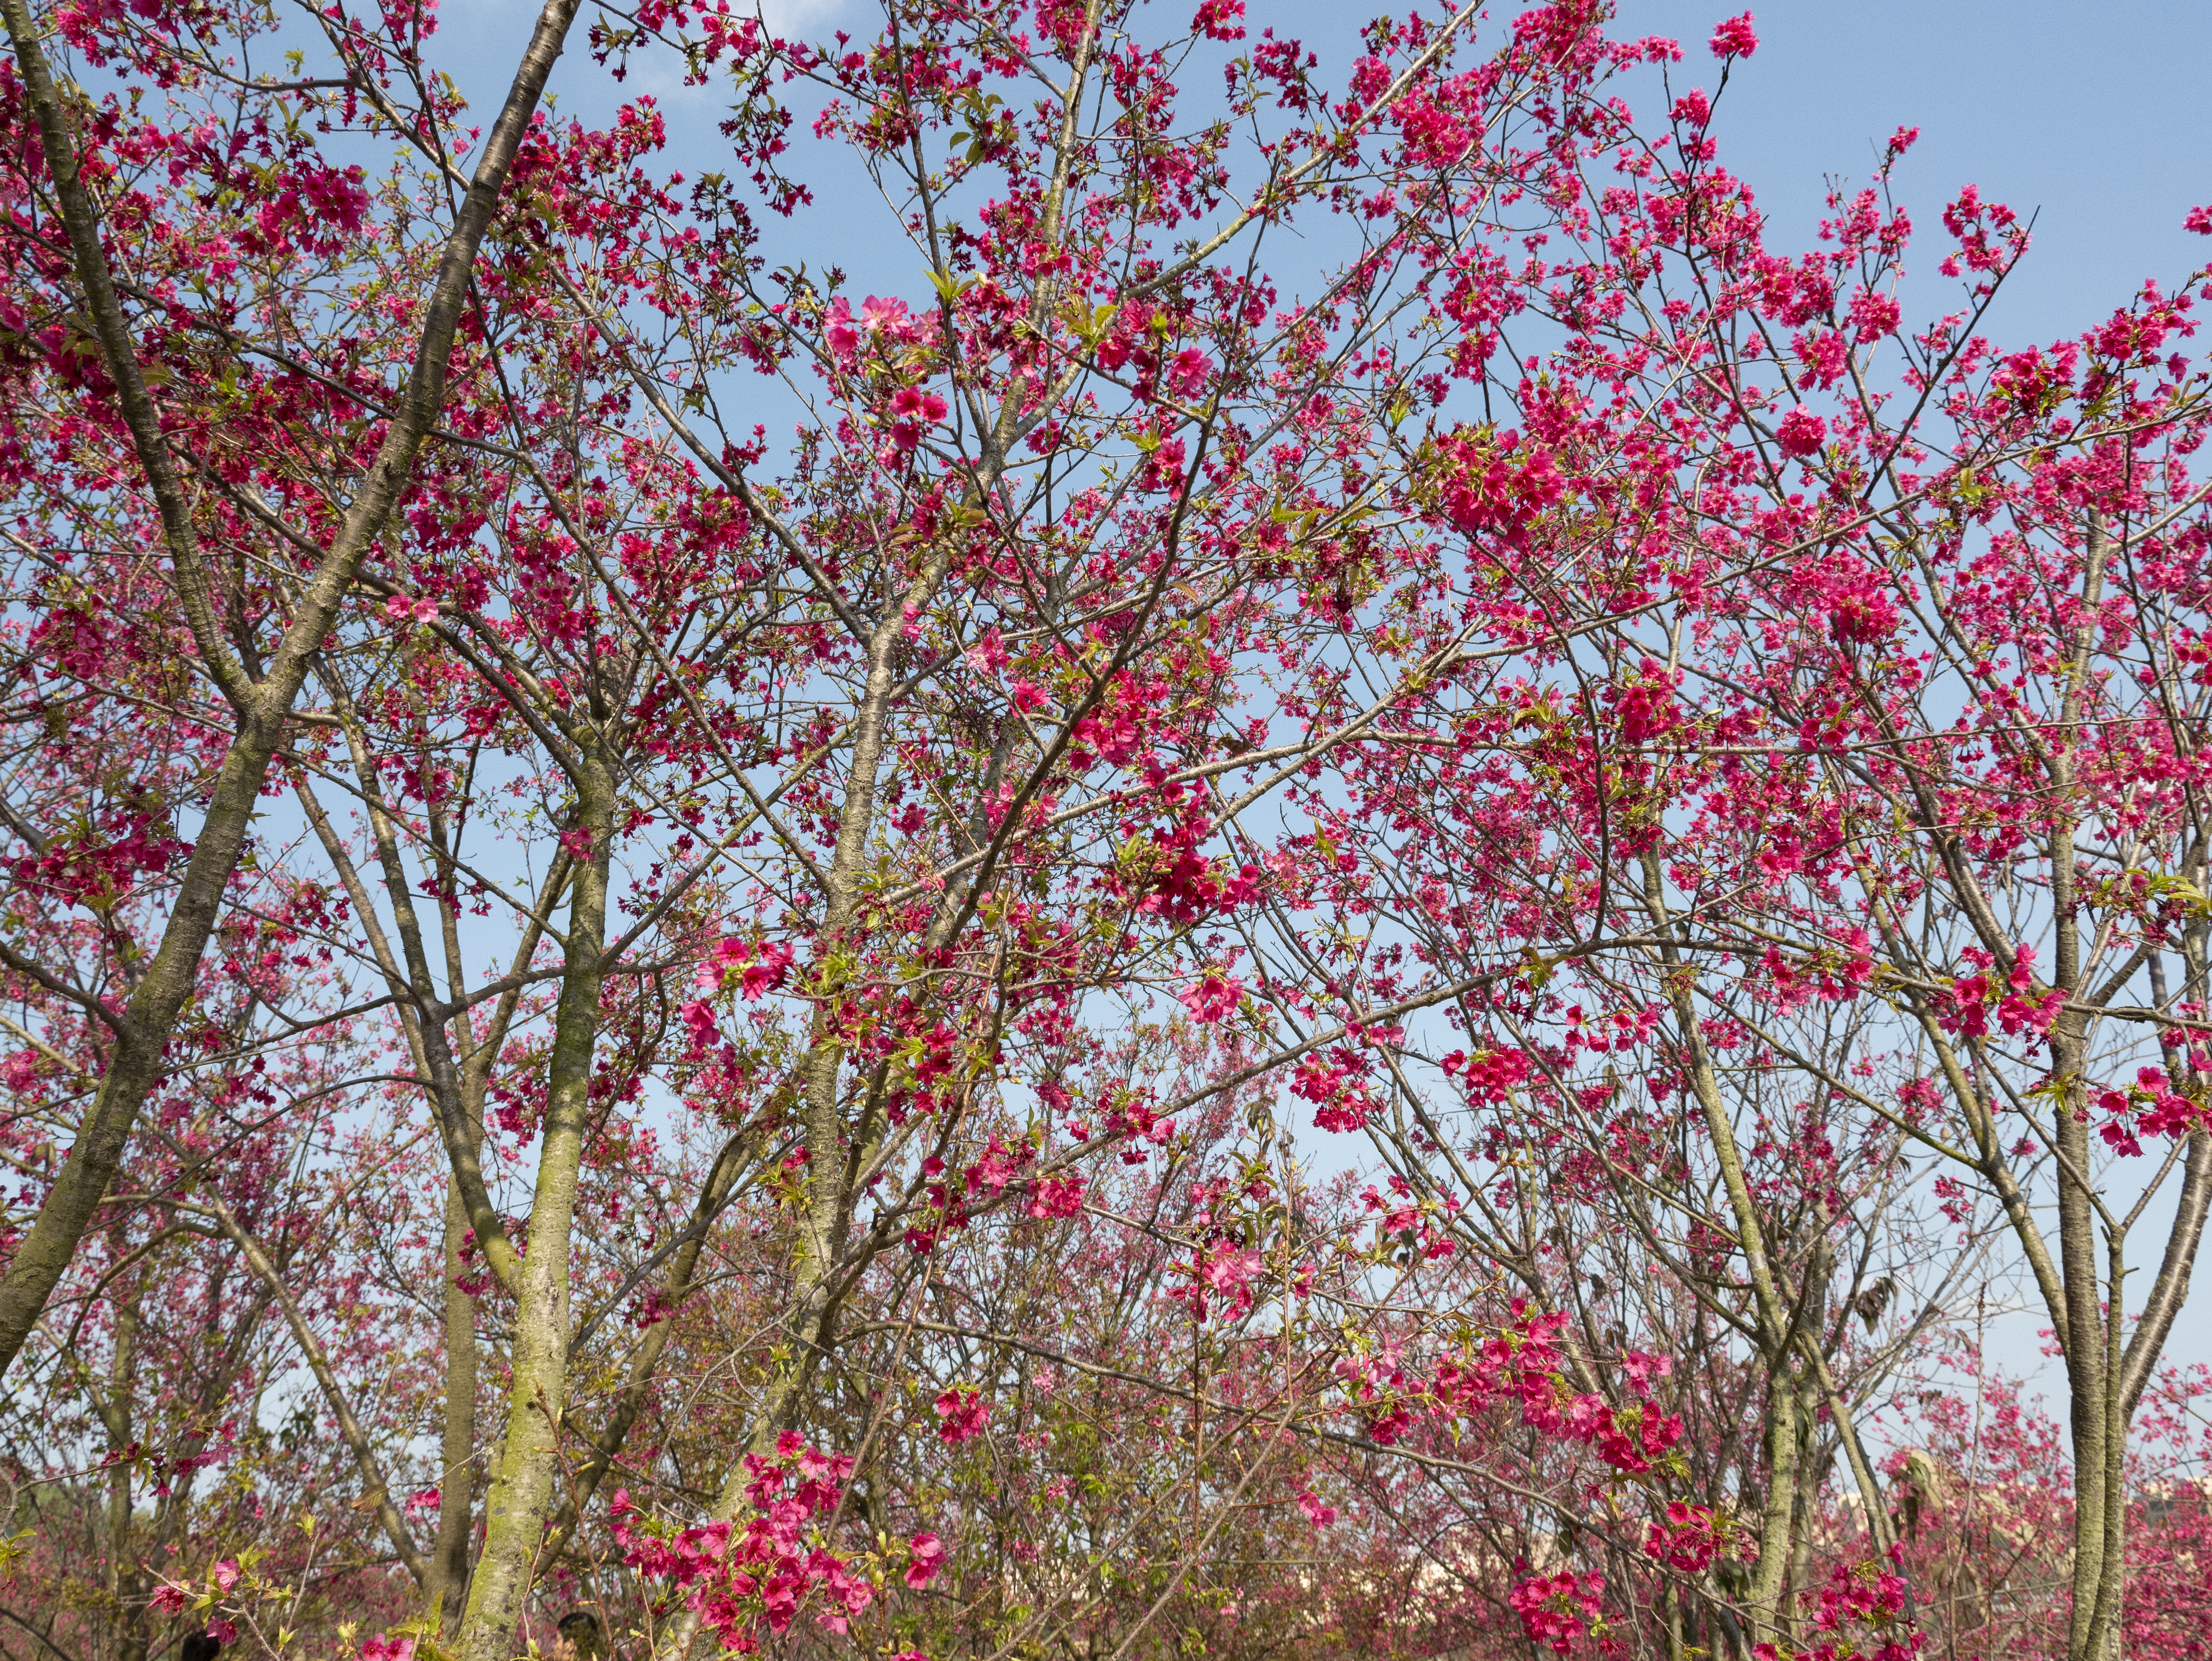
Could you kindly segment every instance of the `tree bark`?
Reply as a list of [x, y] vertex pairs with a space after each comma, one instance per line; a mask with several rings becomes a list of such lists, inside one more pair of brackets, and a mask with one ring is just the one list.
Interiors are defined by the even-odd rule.
[[475, 1331], [475, 1299], [456, 1284], [467, 1270], [461, 1252], [470, 1228], [457, 1183], [449, 1172], [445, 1244], [446, 1299], [445, 1319], [446, 1372], [442, 1426], [439, 1521], [424, 1591], [426, 1609], [448, 1631], [458, 1626], [469, 1573], [469, 1537], [473, 1519], [476, 1415], [478, 1360]]
[[599, 1018], [614, 794], [609, 764], [594, 734], [583, 737], [576, 776], [580, 799], [571, 829], [589, 837], [589, 848], [575, 860], [562, 981], [548, 1074], [541, 1152], [520, 1271], [507, 1424], [487, 1500], [485, 1543], [471, 1578], [459, 1650], [465, 1661], [508, 1661], [548, 1518], [558, 1470], [571, 1332], [569, 1262], [581, 1153], [590, 1112], [589, 1088]]

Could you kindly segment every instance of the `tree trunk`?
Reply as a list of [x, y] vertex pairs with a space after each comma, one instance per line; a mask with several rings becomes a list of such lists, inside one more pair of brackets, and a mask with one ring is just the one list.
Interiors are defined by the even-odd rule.
[[144, 1661], [148, 1652], [144, 1573], [131, 1559], [133, 1509], [131, 1474], [135, 1462], [126, 1455], [131, 1438], [136, 1334], [139, 1324], [136, 1299], [118, 1306], [109, 1384], [111, 1454], [115, 1461], [109, 1472], [108, 1518], [108, 1589], [115, 1602], [117, 1629], [116, 1661]]
[[461, 1251], [471, 1228], [455, 1179], [448, 1173], [446, 1231], [445, 1386], [438, 1528], [425, 1589], [425, 1608], [448, 1632], [459, 1628], [469, 1575], [468, 1545], [473, 1517], [476, 1423], [478, 1358], [474, 1324], [475, 1299], [455, 1284], [466, 1272]]
[[471, 1579], [459, 1649], [465, 1661], [508, 1661], [553, 1500], [564, 1413], [570, 1329], [570, 1246], [582, 1149], [590, 1112], [589, 1086], [599, 1026], [613, 813], [612, 778], [595, 739], [586, 739], [577, 772], [580, 801], [571, 829], [589, 837], [589, 849], [575, 861], [562, 987], [549, 1069], [541, 1153], [523, 1252], [506, 1429], [486, 1501], [486, 1541]]

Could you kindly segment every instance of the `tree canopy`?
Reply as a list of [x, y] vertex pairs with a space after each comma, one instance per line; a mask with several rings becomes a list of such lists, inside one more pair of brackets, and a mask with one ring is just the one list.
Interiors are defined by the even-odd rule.
[[[2190, 348], [2205, 270], [2110, 298], [2056, 342], [1992, 338], [2027, 226], [1967, 186], [1920, 232], [1899, 200], [1911, 129], [1787, 252], [1712, 134], [1714, 104], [1759, 45], [1749, 13], [1694, 43], [1625, 37], [1603, 0], [1375, 18], [1307, 44], [1227, 0], [1182, 15], [1118, 0], [885, 0], [864, 27], [804, 40], [720, 0], [544, 1], [496, 110], [470, 107], [429, 0], [1, 2], [13, 54], [0, 68], [0, 665], [1, 1655], [109, 1661], [240, 1652], [385, 1661], [736, 1653], [920, 1661], [1178, 1657], [2185, 1658], [2205, 1653], [2209, 1376], [2166, 1361], [2212, 1198], [2206, 713], [2212, 690], [2212, 374]], [[1990, 1320], [2024, 1305], [2044, 1327], [2064, 1399], [2047, 1409], [1987, 1354]]]

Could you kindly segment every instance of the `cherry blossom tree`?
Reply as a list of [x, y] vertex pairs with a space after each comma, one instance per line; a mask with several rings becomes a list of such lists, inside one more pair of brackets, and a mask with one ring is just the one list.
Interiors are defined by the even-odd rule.
[[[438, 423], [471, 270], [575, 8], [550, 0], [460, 199], [447, 207], [441, 175], [392, 181], [388, 216], [452, 220], [443, 237], [412, 246], [372, 238], [368, 177], [313, 136], [360, 123], [449, 171], [450, 94], [432, 94], [417, 52], [425, 18], [413, 7], [363, 23], [340, 9], [318, 16], [341, 74], [306, 82], [252, 71], [246, 53], [270, 24], [257, 8], [155, 15], [69, 11], [58, 29], [19, 3], [5, 9], [15, 63], [0, 92], [18, 142], [8, 161], [9, 490], [21, 592], [53, 645], [22, 658], [23, 706], [31, 726], [114, 697], [137, 707], [145, 659], [191, 666], [151, 700], [198, 739], [198, 778], [108, 781], [119, 796], [89, 819], [9, 818], [19, 879], [59, 909], [157, 886], [167, 922], [112, 1008], [83, 964], [44, 963], [9, 948], [9, 970], [42, 993], [92, 1013], [112, 1036], [98, 1093], [0, 1283], [0, 1369], [13, 1362], [102, 1202], [177, 1029], [307, 673], [409, 487], [417, 455]], [[50, 45], [121, 85], [100, 95], [54, 76]], [[175, 782], [199, 821], [189, 847], [162, 830]], [[167, 601], [137, 620], [109, 616], [102, 599], [132, 593]], [[404, 316], [374, 298], [389, 283], [423, 298]], [[407, 366], [396, 394], [384, 386], [386, 356]], [[411, 85], [424, 99], [414, 112], [392, 101]], [[149, 545], [165, 556], [158, 573], [139, 569]]]
[[[1745, 1337], [1764, 1357], [1768, 1398], [1754, 1640], [1786, 1629], [1790, 1500], [1801, 1411], [1841, 1415], [1816, 1335], [1843, 1325], [1832, 1275], [1854, 1221], [1839, 1113], [1888, 1129], [1866, 1181], [1908, 1151], [1942, 1161], [1932, 1194], [1969, 1238], [2000, 1218], [2036, 1287], [2068, 1369], [2075, 1538], [2068, 1654], [2105, 1654], [2122, 1620], [2127, 1428], [2190, 1281], [2212, 1176], [2195, 1066], [2202, 1003], [2192, 566], [2203, 492], [2186, 472], [2205, 417], [2202, 379], [2179, 354], [2201, 272], [2171, 295], [2155, 285], [2079, 340], [2007, 355], [1978, 331], [2026, 236], [2009, 212], [1966, 191], [1943, 215], [1960, 308], [1923, 331], [1903, 333], [1896, 294], [1911, 226], [1885, 193], [1904, 131], [1874, 187], [1834, 196], [1822, 250], [1795, 259], [1768, 252], [1749, 191], [1717, 161], [1703, 92], [1677, 99], [1668, 143], [1623, 149], [1619, 178], [1523, 303], [1568, 334], [1550, 374], [1519, 387], [1530, 438], [1456, 452], [1436, 509], [1490, 563], [1622, 562], [1545, 596], [1543, 673], [1432, 728], [1435, 761], [1413, 781], [1393, 757], [1342, 823], [1366, 848], [1344, 885], [1373, 885], [1389, 845], [1391, 912], [1428, 962], [1479, 964], [1499, 936], [1526, 942], [1527, 971], [1462, 1005], [1468, 1049], [1436, 1053], [1418, 1084], [1393, 1056], [1346, 1060], [1326, 1112], [1364, 1122], [1389, 1088], [1407, 1102], [1393, 1141], [1440, 1203], [1466, 1204], [1493, 1176], [1450, 1162], [1463, 1111], [1540, 1098], [1615, 1187], [1656, 1178], [1638, 1127], [1664, 1113], [1710, 1158], [1727, 1206], [1700, 1217], [1659, 1174], [1655, 1198], [1687, 1225], [1674, 1247], [1695, 1278], [1723, 1262], [1751, 1302]], [[1358, 962], [1277, 931], [1291, 996]], [[2173, 1183], [2173, 1220], [2131, 1285], [2127, 1245], [2160, 1186]], [[1599, 484], [1583, 483], [1596, 411], [1634, 413]], [[1558, 478], [1510, 518], [1468, 478]], [[1510, 767], [1460, 736], [1475, 724], [1529, 735]], [[1753, 43], [1726, 28], [1711, 43], [1725, 65]], [[1867, 1460], [1852, 1458], [1869, 1520], [1878, 1517]], [[1478, 767], [1492, 789], [1450, 788]]]
[[[568, 61], [582, 114], [538, 115], [574, 8], [550, 4], [487, 137], [437, 74], [428, 10], [187, 11], [33, 14], [4, 0], [17, 58], [5, 343], [13, 663], [5, 1151], [17, 1177], [0, 1326], [26, 1396], [9, 1468], [37, 1542], [0, 1567], [70, 1617], [9, 1614], [46, 1646], [149, 1660], [191, 1619], [265, 1647], [507, 1661], [578, 1603], [640, 1653], [1335, 1651], [1912, 1655], [1931, 1641], [2027, 1654], [2063, 1619], [2069, 1661], [2182, 1643], [2199, 1390], [2157, 1366], [2187, 1287], [2212, 1176], [2203, 1109], [2204, 854], [2196, 814], [2203, 378], [2179, 355], [2201, 273], [2061, 346], [2006, 355], [1982, 331], [2024, 234], [1970, 191], [1944, 216], [1958, 313], [1907, 333], [1898, 290], [1911, 231], [1887, 192], [1909, 132], [1803, 257], [1776, 253], [1674, 41], [1612, 39], [1601, 4], [1375, 20], [1321, 55], [1209, 0], [1188, 20], [1109, 0], [884, 7], [864, 30], [802, 42], [717, 3], [604, 12]], [[1961, 1311], [2009, 1263], [2026, 1267], [2067, 1370], [2065, 1436], [1989, 1380], [1993, 1433], [1913, 1395], [1974, 1372]], [[703, 167], [625, 78], [650, 70], [728, 110]], [[809, 228], [866, 177], [882, 263], [824, 267]], [[2178, 1217], [2131, 1288], [2127, 1242], [2166, 1183]], [[1723, 82], [1756, 50], [1748, 15], [1706, 43]], [[2001, 1511], [2022, 1573], [1983, 1565]]]

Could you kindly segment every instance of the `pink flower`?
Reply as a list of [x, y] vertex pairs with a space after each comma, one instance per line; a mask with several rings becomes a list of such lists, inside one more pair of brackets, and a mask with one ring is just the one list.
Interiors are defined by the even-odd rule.
[[702, 989], [719, 990], [725, 983], [726, 970], [747, 960], [750, 954], [750, 946], [732, 936], [721, 939], [696, 971], [696, 983]]
[[926, 1588], [937, 1577], [947, 1550], [937, 1534], [926, 1532], [914, 1536], [910, 1541], [910, 1561], [903, 1577], [908, 1586], [916, 1590]]
[[948, 405], [944, 398], [933, 392], [925, 392], [913, 386], [901, 387], [893, 399], [893, 411], [902, 417], [911, 417], [919, 416], [926, 423], [933, 423], [942, 419], [948, 411]]
[[949, 1445], [957, 1445], [980, 1433], [989, 1416], [989, 1405], [975, 1389], [948, 1389], [935, 1398], [934, 1409], [943, 1421], [939, 1430], [940, 1439]]
[[182, 1615], [187, 1606], [190, 1594], [185, 1588], [171, 1583], [163, 1583], [153, 1594], [151, 1603], [155, 1610], [167, 1615]]
[[1063, 1177], [1046, 1177], [1036, 1183], [1027, 1208], [1027, 1214], [1036, 1219], [1073, 1217], [1082, 1210], [1085, 1180], [1079, 1175]]
[[971, 667], [985, 672], [997, 672], [1008, 660], [1008, 655], [999, 628], [994, 624], [964, 655]]
[[240, 1576], [240, 1570], [235, 1560], [223, 1560], [215, 1565], [210, 1573], [211, 1583], [218, 1592], [227, 1592], [235, 1585]]
[[1854, 297], [1850, 304], [1850, 314], [1856, 327], [1856, 339], [1862, 344], [1893, 333], [1899, 326], [1901, 311], [1894, 298], [1863, 290]]
[[1216, 1025], [1237, 1010], [1243, 989], [1239, 980], [1210, 970], [1200, 982], [1179, 994], [1179, 1000], [1200, 1022]]
[[1870, 643], [1887, 637], [1895, 630], [1900, 619], [1899, 611], [1873, 576], [1863, 574], [1838, 586], [1826, 603], [1831, 628], [1838, 639], [1853, 643]]
[[794, 955], [791, 946], [779, 943], [763, 943], [755, 948], [755, 960], [744, 970], [740, 990], [743, 996], [749, 1001], [756, 1000], [784, 983]]
[[1327, 1528], [1335, 1521], [1338, 1514], [1335, 1508], [1322, 1503], [1310, 1488], [1301, 1492], [1297, 1497], [1297, 1506], [1315, 1528]]
[[841, 364], [850, 365], [859, 344], [859, 331], [854, 324], [848, 302], [842, 296], [832, 301], [825, 313], [825, 336], [832, 352]]
[[1263, 1266], [1260, 1252], [1246, 1246], [1220, 1250], [1205, 1266], [1203, 1280], [1208, 1290], [1231, 1302], [1240, 1311], [1249, 1307], [1252, 1300], [1248, 1288]]
[[1783, 418], [1777, 427], [1777, 440], [1784, 455], [1800, 458], [1817, 453], [1826, 439], [1826, 427], [1824, 420], [1799, 405]]
[[1209, 38], [1220, 40], [1232, 40], [1244, 38], [1245, 31], [1239, 24], [1245, 13], [1243, 0], [1203, 0], [1193, 21], [1193, 30]]
[[2186, 230], [2199, 234], [2212, 235], [2212, 206], [2200, 205], [2191, 209], [2185, 217], [2184, 225]]
[[689, 1035], [694, 1054], [712, 1046], [719, 1037], [719, 1029], [712, 1012], [699, 1000], [686, 1001], [680, 1007], [679, 1013]]
[[1522, 1617], [1525, 1635], [1534, 1643], [1543, 1643], [1559, 1654], [1570, 1653], [1589, 1623], [1597, 1620], [1601, 1611], [1602, 1576], [1593, 1574], [1580, 1579], [1570, 1571], [1553, 1579], [1537, 1578], [1516, 1586], [1508, 1593], [1508, 1602]]
[[897, 341], [911, 341], [918, 338], [920, 331], [903, 301], [894, 297], [886, 299], [870, 295], [863, 301], [861, 326], [866, 332]]
[[[727, 983], [727, 970], [743, 965], [738, 988], [744, 999], [754, 1001], [784, 983], [795, 952], [786, 944], [761, 941], [749, 944], [733, 938], [723, 938], [696, 973], [696, 983], [702, 990], [720, 990]], [[702, 1025], [711, 1028], [711, 1019], [702, 1008], [695, 1017], [689, 1004], [684, 1008], [684, 1018], [697, 1035]]]
[[1708, 42], [1715, 56], [1724, 58], [1739, 56], [1747, 58], [1755, 51], [1758, 41], [1752, 27], [1753, 14], [1747, 12], [1720, 22]]
[[1714, 1514], [1707, 1509], [1677, 1500], [1667, 1506], [1665, 1525], [1655, 1522], [1648, 1524], [1644, 1550], [1648, 1556], [1662, 1560], [1675, 1568], [1690, 1573], [1704, 1570], [1719, 1553], [1723, 1542], [1715, 1526]]

